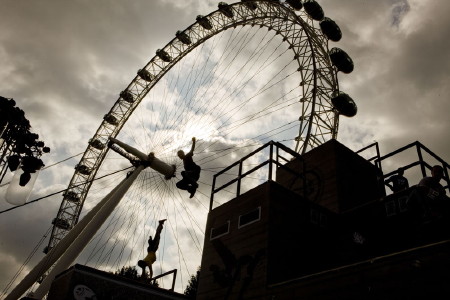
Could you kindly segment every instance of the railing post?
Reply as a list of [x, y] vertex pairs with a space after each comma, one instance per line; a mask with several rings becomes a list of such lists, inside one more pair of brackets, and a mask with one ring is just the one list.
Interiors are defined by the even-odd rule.
[[237, 198], [240, 194], [241, 179], [242, 169], [242, 165], [243, 161], [242, 158], [239, 162], [238, 178], [237, 185], [237, 196], [236, 194]]
[[174, 291], [175, 283], [176, 281], [177, 269], [174, 269], [174, 270], [173, 274], [174, 272], [172, 284], [171, 291]]
[[269, 181], [272, 181], [272, 173], [273, 157], [273, 142], [270, 142], [270, 146], [269, 149], [270, 153], [269, 162], [269, 175], [268, 177]]
[[212, 188], [210, 200], [210, 206], [209, 211], [213, 210], [212, 209], [214, 196], [215, 190], [216, 175], [213, 176]]
[[421, 169], [423, 177], [426, 177], [426, 172], [423, 159], [420, 147], [420, 144], [418, 143], [416, 143], [416, 147], [419, 159]]
[[278, 167], [279, 162], [279, 158], [280, 156], [279, 152], [279, 148], [277, 145], [276, 150], [276, 162]]
[[383, 172], [380, 158], [380, 154], [379, 145], [377, 141], [375, 144], [376, 148], [377, 158], [376, 162], [378, 162], [378, 167], [382, 174]]

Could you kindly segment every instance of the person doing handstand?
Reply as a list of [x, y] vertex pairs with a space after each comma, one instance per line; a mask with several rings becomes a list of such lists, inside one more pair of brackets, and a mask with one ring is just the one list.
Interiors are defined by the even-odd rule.
[[201, 169], [193, 160], [196, 138], [194, 136], [192, 139], [192, 146], [190, 151], [185, 154], [183, 150], [179, 150], [177, 154], [179, 158], [183, 160], [184, 169], [181, 173], [182, 177], [184, 178], [175, 184], [179, 189], [186, 190], [190, 193], [190, 199], [194, 196], [198, 187], [197, 182], [200, 176]]
[[148, 244], [147, 252], [148, 252], [147, 256], [142, 260], [138, 260], [138, 266], [142, 268], [142, 274], [141, 278], [146, 278], [146, 267], [149, 267], [150, 275], [150, 280], [153, 276], [152, 264], [156, 261], [156, 254], [155, 254], [159, 246], [160, 239], [160, 235], [163, 228], [163, 224], [167, 220], [165, 219], [159, 221], [159, 224], [156, 231], [155, 237], [153, 240], [152, 236], [149, 237]]

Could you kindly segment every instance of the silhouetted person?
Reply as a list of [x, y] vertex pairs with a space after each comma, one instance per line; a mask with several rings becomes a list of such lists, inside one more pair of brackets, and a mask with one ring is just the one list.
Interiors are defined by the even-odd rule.
[[418, 201], [412, 203], [414, 207], [412, 208], [421, 210], [422, 218], [427, 220], [436, 219], [440, 219], [444, 214], [448, 214], [449, 207], [450, 201], [446, 195], [446, 191], [440, 183], [440, 181], [443, 177], [443, 168], [438, 165], [432, 166], [431, 177], [424, 177], [419, 183], [417, 187], [417, 193], [420, 197], [413, 197], [414, 201]]
[[190, 193], [190, 199], [194, 196], [198, 186], [197, 182], [200, 176], [201, 168], [194, 162], [192, 156], [193, 158], [196, 140], [194, 136], [192, 139], [192, 146], [190, 151], [185, 154], [183, 150], [179, 150], [177, 154], [179, 158], [183, 160], [184, 169], [185, 170], [181, 172], [182, 180], [181, 180], [175, 184], [179, 189], [186, 190]]
[[[404, 172], [405, 171], [401, 168], [397, 169], [397, 174], [392, 176], [385, 181], [385, 184], [395, 193], [406, 189], [409, 188], [409, 184], [407, 179], [403, 176]], [[393, 184], [391, 186], [390, 182], [391, 183]]]
[[418, 187], [421, 194], [431, 200], [433, 200], [445, 197], [446, 193], [444, 188], [440, 183], [440, 181], [443, 177], [443, 169], [440, 165], [436, 165], [432, 167], [431, 174], [433, 175], [430, 177], [425, 177], [419, 182]]
[[150, 268], [149, 269], [150, 273], [150, 280], [153, 276], [152, 264], [156, 261], [156, 252], [159, 246], [160, 239], [160, 235], [163, 228], [163, 224], [167, 220], [165, 219], [159, 221], [159, 224], [156, 231], [154, 240], [150, 235], [148, 242], [147, 255], [143, 260], [139, 260], [138, 262], [138, 266], [142, 268], [142, 274], [141, 278], [146, 278], [146, 273], [145, 275], [146, 267]]

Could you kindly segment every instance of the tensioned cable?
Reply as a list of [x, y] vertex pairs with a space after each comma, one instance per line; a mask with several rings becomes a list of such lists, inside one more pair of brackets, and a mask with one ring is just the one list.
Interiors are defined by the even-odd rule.
[[234, 75], [234, 77], [235, 77], [235, 76]]
[[[98, 248], [102, 251], [98, 252], [94, 254], [99, 257], [99, 259], [102, 257], [106, 258], [108, 257], [102, 254], [103, 252], [106, 248], [108, 242], [116, 231], [116, 227], [122, 228], [124, 223], [123, 222], [127, 220], [134, 220], [131, 218], [125, 218], [124, 216], [128, 215], [129, 210], [124, 210], [122, 209], [118, 210], [116, 209], [111, 217], [109, 218], [110, 220], [109, 224], [105, 226], [110, 232], [110, 236], [105, 240], [104, 244], [100, 247]], [[122, 206], [128, 206], [128, 203], [133, 203], [132, 201], [132, 197], [128, 196]], [[96, 245], [92, 251], [91, 255], [89, 256], [88, 260], [91, 260], [94, 255], [93, 254], [93, 253], [97, 247]], [[139, 191], [139, 188], [131, 190], [132, 191], [131, 196], [133, 195], [133, 190], [135, 191]], [[98, 260], [96, 265], [97, 267], [99, 263], [104, 263], [99, 260]], [[103, 237], [103, 235], [99, 237], [99, 242]], [[120, 219], [121, 220], [122, 220], [120, 224], [123, 224], [119, 226], [118, 226]], [[121, 214], [117, 215], [117, 213], [119, 210]], [[116, 245], [117, 239], [114, 245]], [[112, 251], [111, 249], [108, 251]]]
[[[123, 232], [124, 236], [130, 236], [127, 234], [132, 226], [132, 225], [136, 223], [137, 218], [134, 218], [136, 212], [135, 208], [137, 203], [135, 202], [131, 207], [127, 205], [122, 205], [129, 207], [125, 210], [122, 210], [122, 215], [126, 215], [126, 218], [121, 218], [121, 214], [116, 218], [120, 218], [122, 222], [121, 222], [119, 227], [117, 231]], [[113, 252], [115, 248], [120, 246], [120, 238], [115, 238], [113, 245], [109, 247], [108, 254], [103, 257], [107, 258], [103, 263], [109, 266], [112, 264], [109, 263], [112, 257]], [[117, 255], [118, 260], [123, 253], [123, 249], [125, 246], [125, 242], [126, 241], [122, 240], [122, 246]], [[110, 238], [108, 238], [108, 242], [111, 238], [111, 237], [117, 233], [115, 226], [111, 230]], [[115, 269], [119, 267], [117, 260], [116, 259], [116, 263], [113, 263], [112, 266], [115, 266]], [[131, 198], [129, 203], [132, 203]], [[137, 188], [136, 191], [140, 191]], [[134, 205], [134, 210], [133, 208]]]
[[[211, 72], [210, 71], [210, 76], [205, 76], [205, 72], [207, 71], [207, 68], [201, 68], [197, 67], [196, 70], [201, 70], [201, 74], [204, 79], [198, 86], [202, 86], [205, 84], [205, 80], [210, 78], [214, 78], [216, 71], [217, 66], [219, 66], [221, 61], [226, 57], [227, 50], [238, 35], [239, 34], [233, 35], [231, 34], [229, 39], [228, 39], [224, 50], [221, 56]], [[216, 43], [220, 43], [221, 35], [216, 35], [212, 40], [212, 45], [208, 54], [207, 58], [206, 63], [210, 60], [210, 57], [213, 52]], [[183, 106], [183, 111], [180, 112], [178, 116], [180, 116], [184, 114], [186, 110], [190, 108], [193, 101], [198, 92], [198, 87], [190, 98], [189, 96], [188, 106]], [[245, 40], [249, 37], [250, 31], [249, 29], [245, 34], [243, 34], [239, 41], [243, 39]], [[208, 92], [213, 82], [211, 82], [202, 95], [205, 96]], [[199, 107], [197, 110], [198, 113], [204, 104], [211, 104], [203, 102], [203, 104], [200, 103]], [[203, 56], [201, 52], [197, 50], [197, 56], [199, 57]], [[186, 120], [184, 124], [182, 125], [186, 125], [187, 120]], [[174, 123], [179, 119], [177, 117]], [[223, 71], [226, 72], [227, 68]], [[232, 33], [235, 31], [233, 29]], [[207, 97], [202, 97], [205, 98]]]
[[[6, 212], [22, 207], [41, 200], [52, 196], [63, 192], [67, 191], [67, 187], [66, 189], [55, 192], [47, 195], [28, 202], [24, 204], [20, 205], [1, 211], [0, 210], [0, 214]], [[116, 171], [91, 180], [90, 182], [92, 181], [96, 181], [108, 176], [121, 172], [134, 167], [127, 167], [127, 168]], [[85, 184], [86, 183], [82, 183], [74, 186], [72, 187], [77, 187]]]
[[[136, 190], [141, 192], [142, 193], [148, 189], [145, 188], [141, 186], [142, 187], [137, 187]], [[118, 257], [115, 262], [114, 265], [115, 265], [118, 267], [119, 267], [119, 263], [120, 257]], [[128, 213], [126, 219], [130, 219], [131, 218], [129, 216], [133, 214], [134, 212], [132, 214]], [[106, 254], [106, 256], [110, 256], [112, 253], [111, 249], [109, 252], [109, 253]], [[132, 196], [131, 194], [131, 197], [135, 198], [137, 197], [138, 198], [143, 197], [138, 195], [136, 196]], [[128, 223], [136, 227], [135, 222], [131, 223]], [[164, 181], [162, 181], [162, 185], [164, 185], [167, 183]], [[170, 190], [166, 188], [163, 189], [167, 192]], [[124, 247], [125, 243], [122, 244], [122, 250]], [[121, 218], [125, 218], [123, 217], [126, 215], [122, 214]], [[108, 261], [103, 261], [105, 262], [101, 262], [99, 263], [104, 263]], [[160, 188], [156, 188], [157, 192], [159, 189]], [[118, 226], [123, 228], [123, 225], [120, 226]], [[162, 196], [163, 198], [166, 196]], [[131, 228], [130, 226], [127, 227]], [[121, 251], [120, 256], [122, 253]], [[115, 218], [114, 216], [113, 220]], [[133, 218], [132, 218], [131, 219], [135, 219]]]
[[[99, 253], [103, 253], [104, 249], [103, 247], [98, 247], [99, 244], [103, 237], [112, 225], [114, 229], [120, 219], [121, 218], [116, 217], [118, 213], [122, 214], [126, 213], [122, 210], [114, 210], [112, 216], [111, 215], [109, 219], [109, 223], [105, 228], [105, 229], [101, 231], [101, 233], [96, 235], [96, 238], [98, 238], [97, 242], [94, 247], [94, 248], [91, 252], [86, 261], [86, 264], [90, 259], [91, 261], [92, 257]], [[95, 238], [94, 237], [89, 243], [89, 244], [94, 242]], [[99, 250], [96, 253], [97, 246]], [[109, 238], [105, 240], [108, 242]], [[110, 187], [112, 184], [111, 182]]]
[[[245, 78], [252, 68], [248, 67], [246, 71], [242, 74], [240, 74], [245, 68], [252, 60], [252, 58], [258, 54], [260, 55], [264, 52], [262, 50], [267, 48], [270, 43], [263, 43], [264, 46], [257, 51], [253, 55], [248, 58], [242, 66], [238, 67], [234, 74], [228, 75], [224, 74], [220, 74], [216, 75], [216, 71], [212, 72], [212, 78], [228, 78], [221, 84], [225, 86], [230, 86], [236, 81], [238, 77], [242, 77]], [[223, 109], [218, 111], [216, 115], [221, 115], [225, 108], [227, 108], [228, 104], [232, 100], [231, 96], [234, 94], [238, 94], [241, 89], [245, 86], [245, 81], [239, 85], [241, 86], [224, 98], [225, 94], [216, 102], [222, 103]], [[241, 44], [240, 48], [235, 52], [233, 57], [228, 65], [225, 69], [226, 72], [231, 69], [231, 64], [236, 61], [236, 59], [243, 50], [244, 42], [249, 43], [248, 38], [251, 38], [250, 34], [251, 32], [249, 27], [249, 29], [244, 36], [245, 40]], [[217, 110], [216, 107], [207, 108], [211, 106], [212, 101], [208, 103], [205, 115], [211, 114], [212, 110]], [[254, 75], [258, 74], [264, 63], [258, 68]], [[257, 43], [262, 44], [262, 40]], [[251, 78], [246, 81], [247, 83]], [[241, 76], [237, 76], [239, 73]], [[263, 37], [264, 39], [267, 34]], [[220, 87], [218, 85], [217, 89]], [[208, 85], [212, 86], [213, 84]]]
[[[229, 103], [222, 98], [221, 101], [217, 101], [220, 103], [225, 103], [222, 105], [223, 109], [216, 114], [221, 115], [224, 108], [227, 108], [228, 110], [227, 114], [230, 115], [230, 116], [224, 123], [228, 120], [231, 116], [231, 113], [238, 108], [240, 108], [244, 105], [248, 103], [253, 97], [249, 99], [248, 99], [242, 103], [240, 105], [233, 108], [227, 107], [227, 103]], [[263, 63], [252, 76], [242, 83], [238, 89], [230, 93], [231, 95], [235, 93], [244, 87], [248, 81], [262, 71], [265, 65], [265, 63]], [[246, 73], [247, 75], [249, 71], [249, 70], [253, 68], [249, 67]], [[232, 99], [228, 96], [227, 95], [228, 101]], [[209, 124], [205, 124], [205, 126], [212, 124], [210, 122]], [[240, 68], [240, 69], [244, 68], [245, 65]], [[235, 78], [238, 76], [233, 76], [231, 77]], [[234, 56], [233, 61], [236, 60]], [[208, 111], [207, 113], [204, 115], [208, 115]], [[267, 62], [267, 58], [266, 61], [264, 62]], [[237, 52], [236, 55], [238, 54]], [[211, 112], [210, 110], [209, 113]]]
[[[267, 109], [271, 106], [269, 106], [265, 109]], [[277, 83], [279, 83], [278, 81]], [[260, 112], [259, 111], [259, 113], [260, 113]]]

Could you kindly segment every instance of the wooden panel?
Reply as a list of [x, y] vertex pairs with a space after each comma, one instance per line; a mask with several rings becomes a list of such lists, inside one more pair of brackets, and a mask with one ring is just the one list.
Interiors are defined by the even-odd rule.
[[[377, 168], [358, 155], [335, 140], [331, 140], [326, 143], [310, 151], [302, 156], [304, 162], [305, 170], [304, 176], [305, 181], [282, 168], [277, 168], [277, 182], [290, 189], [300, 194], [305, 196], [311, 201], [319, 204], [335, 212], [343, 212], [373, 200], [381, 198], [384, 194], [384, 189], [378, 179], [378, 173]], [[287, 167], [298, 170], [302, 170], [302, 164], [297, 160], [287, 163]]]
[[273, 184], [272, 187], [270, 206], [270, 217], [268, 263], [268, 283], [270, 284], [287, 280], [329, 268], [333, 254], [331, 248], [333, 241], [333, 231], [336, 220], [334, 213], [318, 205], [304, 199], [277, 184]]
[[450, 244], [448, 242], [441, 244], [431, 245], [427, 248], [413, 250], [409, 252], [365, 262], [314, 276], [309, 278], [304, 278], [269, 287], [267, 294], [267, 299], [299, 299], [320, 300], [350, 299], [448, 299], [450, 295], [448, 284], [450, 280], [450, 257], [449, 253]]
[[[227, 294], [231, 300], [242, 297], [246, 299], [260, 299], [265, 291], [260, 288], [266, 285], [266, 265], [265, 258], [267, 249], [268, 223], [268, 182], [212, 210], [209, 214], [206, 229], [206, 233], [203, 254], [197, 299], [223, 299]], [[239, 216], [247, 213], [261, 206], [261, 213], [260, 220], [238, 229]], [[230, 233], [213, 240], [209, 240], [209, 233], [212, 227], [218, 226], [230, 220]]]
[[[336, 221], [335, 214], [319, 205], [303, 199], [297, 194], [274, 182], [267, 182], [259, 187], [211, 211], [208, 218], [207, 227], [208, 235], [211, 227], [220, 225], [225, 222], [230, 221], [230, 233], [212, 241], [206, 238], [202, 261], [202, 268], [198, 299], [214, 299], [223, 298], [227, 295], [232, 299], [237, 299], [240, 295], [247, 299], [261, 299], [266, 292], [267, 281], [276, 282], [293, 278], [329, 267], [329, 261], [332, 257], [330, 243], [332, 234], [331, 229]], [[241, 228], [237, 229], [238, 216], [259, 206], [261, 207], [261, 220], [257, 222]]]

